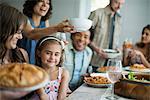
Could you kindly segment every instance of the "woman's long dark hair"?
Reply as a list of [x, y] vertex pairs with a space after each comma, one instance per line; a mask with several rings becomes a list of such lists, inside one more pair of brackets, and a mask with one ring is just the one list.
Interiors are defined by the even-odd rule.
[[[34, 11], [33, 9], [36, 4], [42, 0], [26, 0], [23, 6], [24, 8], [23, 9], [23, 13], [27, 16], [31, 18], [32, 18], [32, 13], [33, 15]], [[46, 15], [44, 16], [42, 16], [41, 20], [44, 21], [48, 20], [52, 14], [52, 7], [51, 0], [49, 0], [49, 5], [50, 7]]]
[[[150, 61], [150, 43], [148, 43], [146, 44], [141, 41], [141, 42], [136, 43], [136, 46], [139, 48], [144, 48], [146, 46], [147, 47], [146, 50], [146, 58], [148, 61], [149, 63]], [[149, 24], [143, 28], [142, 33], [143, 34], [145, 29], [148, 29], [150, 32], [150, 25]]]
[[[27, 21], [26, 15], [25, 17], [20, 11], [15, 8], [10, 6], [7, 4], [2, 3], [1, 5], [0, 3], [0, 16], [1, 14], [0, 20], [0, 24], [1, 22], [0, 27], [0, 58], [2, 61], [3, 64], [3, 60], [6, 54], [7, 49], [5, 45], [6, 45], [6, 42], [9, 37], [14, 35], [22, 24], [26, 25]], [[9, 56], [11, 60], [11, 62], [24, 62], [25, 60], [21, 52], [18, 48], [18, 47], [14, 49], [9, 50], [11, 51], [10, 52]]]

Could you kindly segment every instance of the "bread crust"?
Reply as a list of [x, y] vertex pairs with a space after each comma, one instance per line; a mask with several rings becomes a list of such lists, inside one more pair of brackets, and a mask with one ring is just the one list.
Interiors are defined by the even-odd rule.
[[20, 88], [31, 87], [41, 83], [41, 82], [46, 79], [45, 78], [47, 74], [43, 69], [37, 66], [25, 63], [12, 63], [10, 64], [1, 65], [0, 68], [0, 87], [3, 88]]

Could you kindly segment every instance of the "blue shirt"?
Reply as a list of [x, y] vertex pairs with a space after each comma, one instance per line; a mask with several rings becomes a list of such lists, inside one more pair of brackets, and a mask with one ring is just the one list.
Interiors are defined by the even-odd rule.
[[92, 50], [88, 47], [87, 47], [81, 52], [75, 51], [71, 43], [67, 45], [66, 45], [65, 49], [64, 62], [63, 66], [68, 70], [70, 75], [70, 79], [69, 86], [71, 90], [73, 90], [80, 86], [82, 83], [82, 81], [81, 76], [88, 72], [92, 72], [92, 66], [89, 66], [92, 56]]
[[[29, 57], [29, 63], [31, 64], [35, 64], [35, 49], [37, 42], [37, 40], [27, 39], [29, 38], [23, 37], [23, 39], [19, 41], [19, 43], [20, 41], [19, 46], [25, 49], [26, 50], [27, 50]], [[39, 26], [37, 27], [35, 26], [33, 21], [32, 18], [29, 18], [30, 23], [33, 28], [45, 28], [46, 26], [45, 21], [41, 21]]]
[[[83, 66], [84, 52], [77, 52], [77, 51], [74, 51], [75, 52], [74, 65], [76, 67], [74, 68], [74, 73], [73, 73], [73, 76], [70, 82], [70, 85], [77, 87], [79, 83], [79, 80], [80, 80], [81, 76], [80, 73], [81, 73], [81, 70]], [[77, 86], [76, 85], [77, 85]]]

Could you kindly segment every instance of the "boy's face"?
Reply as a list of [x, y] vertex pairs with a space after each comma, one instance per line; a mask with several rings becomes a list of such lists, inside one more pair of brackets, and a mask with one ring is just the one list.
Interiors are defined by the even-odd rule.
[[74, 35], [72, 37], [72, 42], [74, 47], [77, 51], [81, 51], [85, 49], [85, 48], [90, 42], [90, 32], [88, 31], [84, 31], [86, 32], [80, 32], [74, 33]]

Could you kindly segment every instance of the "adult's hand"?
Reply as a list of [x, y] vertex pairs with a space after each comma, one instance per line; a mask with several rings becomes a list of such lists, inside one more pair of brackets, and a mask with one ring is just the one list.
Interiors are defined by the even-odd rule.
[[108, 56], [102, 49], [98, 48], [95, 50], [97, 54], [101, 57], [105, 59], [109, 57]]
[[105, 59], [108, 58], [107, 54], [100, 48], [95, 45], [94, 42], [90, 42], [89, 46], [93, 49], [91, 50], [94, 50], [97, 54], [98, 55], [103, 58]]
[[74, 27], [70, 24], [68, 20], [65, 20], [63, 21], [56, 26], [59, 33], [60, 32], [65, 32], [74, 33], [75, 32]]

